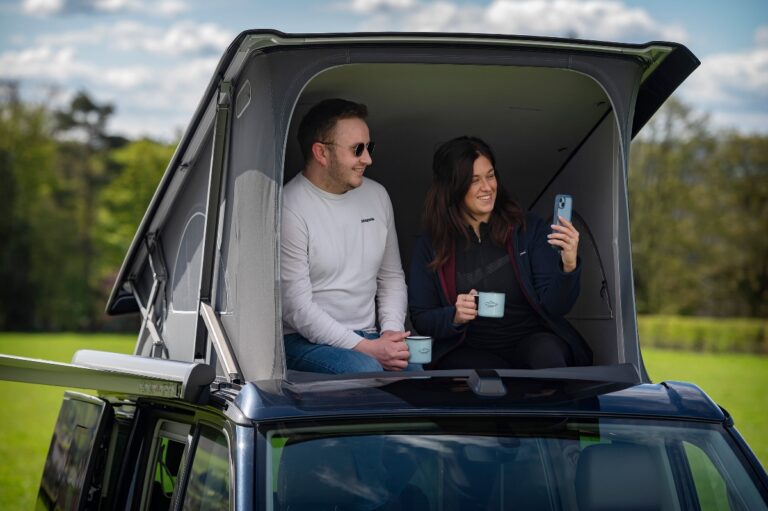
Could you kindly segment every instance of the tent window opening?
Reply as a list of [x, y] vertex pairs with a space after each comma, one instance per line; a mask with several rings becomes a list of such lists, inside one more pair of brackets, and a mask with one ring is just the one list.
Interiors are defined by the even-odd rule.
[[173, 267], [171, 308], [177, 312], [196, 312], [200, 281], [200, 267], [202, 263], [202, 250], [205, 219], [205, 215], [199, 211], [191, 216], [185, 227]]

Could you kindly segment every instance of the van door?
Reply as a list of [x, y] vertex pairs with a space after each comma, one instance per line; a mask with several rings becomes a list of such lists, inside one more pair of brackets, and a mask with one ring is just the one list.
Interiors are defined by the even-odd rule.
[[230, 509], [232, 481], [229, 439], [221, 425], [188, 422], [183, 415], [161, 413], [150, 418], [145, 426], [136, 428], [141, 431], [147, 450], [136, 465], [136, 471], [133, 477], [136, 487], [141, 487], [141, 495], [130, 496], [125, 499], [127, 507], [150, 511], [168, 511], [173, 509], [220, 510]]
[[62, 403], [45, 463], [36, 506], [39, 509], [56, 509], [79, 510], [98, 508], [102, 489], [104, 463], [114, 415], [111, 405], [107, 402], [94, 396], [72, 392], [66, 392]]

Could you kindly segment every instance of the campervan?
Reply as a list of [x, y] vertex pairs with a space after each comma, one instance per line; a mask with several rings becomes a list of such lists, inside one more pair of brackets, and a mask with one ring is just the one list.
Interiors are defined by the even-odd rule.
[[[141, 323], [133, 356], [81, 350], [69, 365], [4, 357], [3, 378], [98, 390], [98, 395], [66, 392], [39, 489], [38, 506], [45, 509], [429, 510], [768, 509], [768, 476], [735, 428], [732, 418], [693, 384], [653, 381], [644, 366], [638, 336], [632, 265], [627, 175], [631, 139], [700, 62], [684, 45], [667, 42], [635, 44], [505, 35], [400, 33], [287, 34], [267, 29], [242, 32], [225, 52], [136, 232], [106, 307], [109, 314], [140, 313]], [[392, 200], [403, 265], [408, 268], [431, 175], [431, 157], [439, 143], [460, 135], [477, 135], [494, 146], [504, 185], [524, 207], [547, 219], [557, 194], [573, 197], [573, 220], [581, 233], [582, 291], [568, 318], [595, 353], [592, 366], [534, 370], [470, 370], [395, 372], [332, 376], [287, 370], [284, 356], [280, 288], [281, 190], [303, 168], [295, 131], [310, 106], [332, 96], [367, 104], [378, 153], [367, 175], [385, 186]]]

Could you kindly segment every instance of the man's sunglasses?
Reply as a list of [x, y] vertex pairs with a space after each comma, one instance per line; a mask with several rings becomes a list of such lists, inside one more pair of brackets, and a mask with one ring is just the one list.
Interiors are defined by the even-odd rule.
[[[375, 142], [371, 141], [366, 144], [361, 142], [351, 147], [354, 153], [355, 157], [362, 157], [363, 153], [366, 148], [370, 156], [374, 156], [373, 155], [375, 148]], [[341, 145], [331, 142], [323, 142], [318, 142], [324, 145], [330, 145], [339, 146]]]

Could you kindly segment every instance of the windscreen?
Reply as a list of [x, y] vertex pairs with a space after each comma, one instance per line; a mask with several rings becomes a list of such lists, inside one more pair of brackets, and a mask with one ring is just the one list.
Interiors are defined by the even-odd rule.
[[721, 426], [665, 421], [595, 420], [475, 421], [471, 424], [445, 421], [367, 425], [312, 426], [304, 428], [271, 430], [268, 434], [268, 487], [267, 508], [281, 510], [503, 510], [514, 509], [561, 510], [655, 509], [662, 510], [704, 509], [766, 509], [766, 499]]

